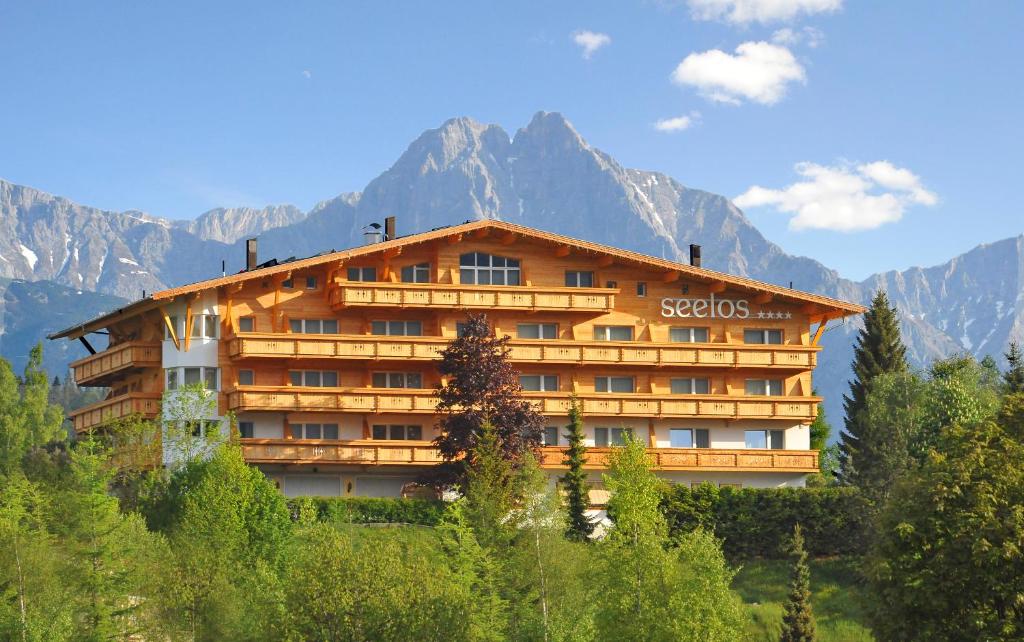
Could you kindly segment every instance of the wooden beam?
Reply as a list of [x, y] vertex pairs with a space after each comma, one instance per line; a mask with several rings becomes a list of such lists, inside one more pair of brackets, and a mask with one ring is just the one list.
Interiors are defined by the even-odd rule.
[[179, 340], [176, 333], [176, 329], [164, 307], [160, 307], [160, 312], [176, 349], [180, 351], [181, 347]]
[[456, 244], [462, 241], [464, 236], [461, 232], [457, 234], [454, 234], [448, 237], [447, 238], [447, 244]]
[[666, 283], [671, 283], [677, 281], [681, 274], [677, 271], [670, 271], [663, 274], [662, 281]]
[[611, 266], [614, 262], [614, 258], [609, 255], [604, 255], [597, 260], [597, 265], [602, 268]]
[[554, 254], [555, 257], [562, 258], [567, 256], [571, 253], [571, 248], [567, 245], [561, 245], [556, 248]]
[[719, 281], [712, 283], [709, 287], [709, 292], [714, 293], [720, 293], [725, 291], [727, 286], [726, 282]]
[[770, 303], [773, 299], [773, 294], [765, 292], [757, 295], [753, 299], [754, 303], [759, 304], [765, 304]]
[[192, 300], [190, 297], [186, 302], [185, 334], [184, 341], [184, 351], [188, 352], [190, 348], [190, 343], [194, 320], [192, 312]]
[[518, 234], [514, 232], [507, 232], [502, 238], [500, 243], [504, 246], [512, 245], [518, 238]]
[[233, 302], [230, 294], [227, 298], [224, 322], [225, 329], [229, 331], [229, 333], [233, 333], [234, 329], [232, 306]]
[[829, 320], [827, 315], [825, 315], [819, 324], [817, 329], [812, 340], [811, 345], [818, 346], [825, 329], [827, 325]]
[[278, 314], [280, 299], [281, 289], [284, 278], [279, 278], [274, 280], [275, 291], [274, 294], [274, 301], [271, 308], [271, 328], [272, 332], [278, 332]]

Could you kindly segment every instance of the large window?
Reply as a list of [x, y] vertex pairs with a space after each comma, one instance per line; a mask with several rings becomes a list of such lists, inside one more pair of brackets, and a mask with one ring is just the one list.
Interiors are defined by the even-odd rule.
[[194, 338], [205, 338], [214, 339], [218, 338], [219, 323], [219, 319], [218, 315], [199, 314], [193, 316], [192, 323], [193, 321], [191, 336]]
[[465, 284], [488, 285], [520, 285], [520, 260], [506, 257], [496, 256], [479, 252], [462, 254], [460, 258], [460, 283]]
[[372, 383], [374, 388], [422, 388], [422, 377], [421, 373], [415, 372], [375, 372], [372, 376]]
[[430, 283], [430, 263], [421, 263], [421, 264], [411, 265], [402, 267], [400, 271], [401, 277], [401, 281], [407, 283]]
[[710, 388], [710, 383], [708, 378], [672, 378], [670, 381], [671, 394], [709, 394]]
[[748, 344], [783, 344], [783, 331], [779, 329], [744, 329], [744, 342]]
[[519, 378], [521, 387], [525, 391], [558, 391], [558, 377], [555, 375], [521, 375]]
[[595, 378], [595, 392], [602, 392], [625, 393], [631, 393], [635, 391], [635, 381], [633, 377], [623, 376], [603, 376]]
[[552, 426], [544, 427], [542, 439], [544, 446], [558, 446], [558, 427]]
[[290, 319], [289, 322], [291, 333], [310, 334], [338, 334], [338, 321], [335, 319]]
[[373, 282], [377, 281], [376, 267], [349, 267], [347, 270], [347, 277], [348, 281], [365, 282]]
[[595, 447], [620, 446], [625, 444], [626, 435], [632, 436], [632, 429], [628, 428], [617, 428], [595, 427]]
[[339, 435], [338, 424], [334, 423], [291, 423], [290, 427], [293, 439], [320, 439], [337, 440]]
[[200, 384], [206, 389], [215, 391], [220, 389], [220, 373], [219, 368], [211, 367], [177, 367], [165, 369], [165, 390], [175, 390], [185, 386]]
[[749, 395], [774, 396], [779, 396], [783, 395], [783, 381], [780, 379], [747, 379], [745, 382], [745, 393]]
[[585, 287], [589, 288], [594, 286], [594, 273], [591, 271], [565, 271], [565, 283], [566, 287]]
[[674, 327], [670, 329], [670, 342], [695, 343], [707, 343], [709, 340], [709, 329], [705, 327]]
[[377, 335], [406, 336], [422, 336], [422, 323], [419, 321], [373, 321], [371, 325], [372, 334]]
[[745, 447], [749, 449], [784, 449], [784, 430], [748, 430], [744, 432], [745, 440]]
[[517, 338], [522, 339], [557, 339], [558, 335], [558, 328], [557, 324], [551, 323], [522, 323], [517, 325]]
[[670, 434], [670, 446], [677, 448], [709, 448], [709, 429], [672, 428], [669, 432]]
[[338, 387], [338, 373], [334, 371], [308, 370], [293, 370], [289, 372], [289, 378], [291, 385], [295, 386], [316, 387]]
[[422, 427], [418, 425], [372, 425], [372, 437], [376, 440], [422, 440]]
[[633, 341], [633, 326], [594, 326], [594, 339], [598, 341]]

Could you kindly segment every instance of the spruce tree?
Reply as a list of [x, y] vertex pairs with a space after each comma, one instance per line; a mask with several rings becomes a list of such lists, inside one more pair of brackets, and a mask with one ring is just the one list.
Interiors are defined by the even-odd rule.
[[567, 496], [568, 522], [566, 537], [574, 541], [588, 541], [596, 526], [586, 514], [589, 504], [589, 486], [586, 472], [582, 469], [586, 463], [582, 413], [575, 395], [570, 401], [569, 421], [565, 435], [569, 445], [565, 452], [563, 464], [568, 467], [568, 472], [560, 479]]
[[793, 563], [789, 593], [784, 608], [782, 642], [812, 642], [815, 638], [815, 624], [810, 601], [811, 596], [809, 570], [800, 524], [794, 527], [793, 536], [790, 543], [790, 553]]
[[516, 473], [510, 462], [503, 455], [493, 426], [485, 420], [477, 441], [477, 445], [467, 471], [465, 487], [465, 512], [467, 520], [481, 545], [486, 548], [505, 548], [513, 537], [513, 526], [508, 518], [509, 514], [518, 498]]
[[875, 295], [870, 307], [864, 316], [864, 326], [859, 333], [855, 347], [853, 367], [854, 378], [850, 383], [850, 395], [844, 395], [845, 423], [839, 453], [841, 480], [847, 483], [855, 483], [855, 472], [863, 457], [868, 458], [862, 441], [867, 431], [865, 427], [865, 413], [868, 393], [873, 379], [881, 374], [907, 371], [906, 348], [902, 341], [896, 309], [891, 306], [884, 290], [878, 290]]
[[1017, 342], [1010, 342], [1008, 352], [1004, 354], [1008, 365], [1007, 371], [1003, 375], [1003, 383], [1005, 388], [1006, 394], [1014, 394], [1024, 392], [1024, 356]]

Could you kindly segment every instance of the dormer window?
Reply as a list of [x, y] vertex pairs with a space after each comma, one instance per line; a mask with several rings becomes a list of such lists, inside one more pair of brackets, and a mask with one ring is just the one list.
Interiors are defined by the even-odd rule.
[[460, 283], [471, 285], [506, 285], [517, 286], [521, 284], [520, 259], [497, 256], [479, 252], [473, 252], [460, 255]]

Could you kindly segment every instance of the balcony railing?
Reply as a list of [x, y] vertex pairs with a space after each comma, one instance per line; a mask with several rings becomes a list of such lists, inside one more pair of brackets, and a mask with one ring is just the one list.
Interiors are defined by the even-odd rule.
[[[263, 464], [343, 464], [397, 466], [428, 466], [442, 462], [439, 452], [428, 442], [379, 441], [369, 440], [345, 441], [322, 441], [279, 439], [241, 439], [243, 453], [247, 462]], [[648, 452], [656, 469], [667, 471], [689, 471], [780, 472], [809, 473], [818, 471], [818, 451], [796, 450], [710, 449], [680, 448], [651, 448]], [[563, 469], [564, 449], [560, 447], [543, 447], [541, 451], [541, 467], [548, 469]], [[587, 449], [588, 469], [606, 470], [611, 448], [592, 448]]]
[[97, 353], [71, 363], [74, 373], [75, 381], [82, 386], [107, 386], [115, 379], [133, 370], [150, 367], [161, 367], [161, 345], [157, 342], [130, 341], [116, 345]]
[[336, 307], [388, 307], [464, 309], [500, 309], [538, 311], [576, 312], [608, 312], [614, 308], [616, 290], [593, 288], [486, 286], [454, 284], [413, 284], [345, 282], [333, 287], [330, 293], [330, 303]]
[[[815, 416], [818, 397], [751, 397], [716, 395], [680, 395], [671, 397], [640, 393], [621, 394], [613, 393], [578, 393], [584, 415], [610, 417], [741, 419], [790, 419], [798, 421], [812, 421]], [[437, 402], [432, 390], [398, 389], [349, 389], [278, 386], [240, 386], [227, 392], [228, 407], [235, 411], [287, 411], [422, 414], [434, 414]], [[542, 414], [565, 417], [569, 409], [570, 397], [568, 393], [542, 392], [528, 392], [523, 394]]]
[[[818, 347], [803, 346], [698, 344], [643, 344], [622, 342], [533, 340], [510, 340], [510, 360], [521, 363], [614, 364], [646, 366], [723, 367], [747, 367], [789, 369], [809, 369], [815, 366]], [[349, 335], [298, 335], [263, 333], [246, 333], [233, 336], [228, 343], [228, 352], [232, 358], [319, 358], [365, 360], [436, 360], [451, 340], [439, 337], [417, 337]]]
[[77, 433], [101, 426], [104, 422], [125, 417], [134, 414], [139, 414], [148, 418], [154, 418], [159, 412], [161, 393], [153, 393], [131, 392], [98, 402], [71, 412], [69, 416]]

